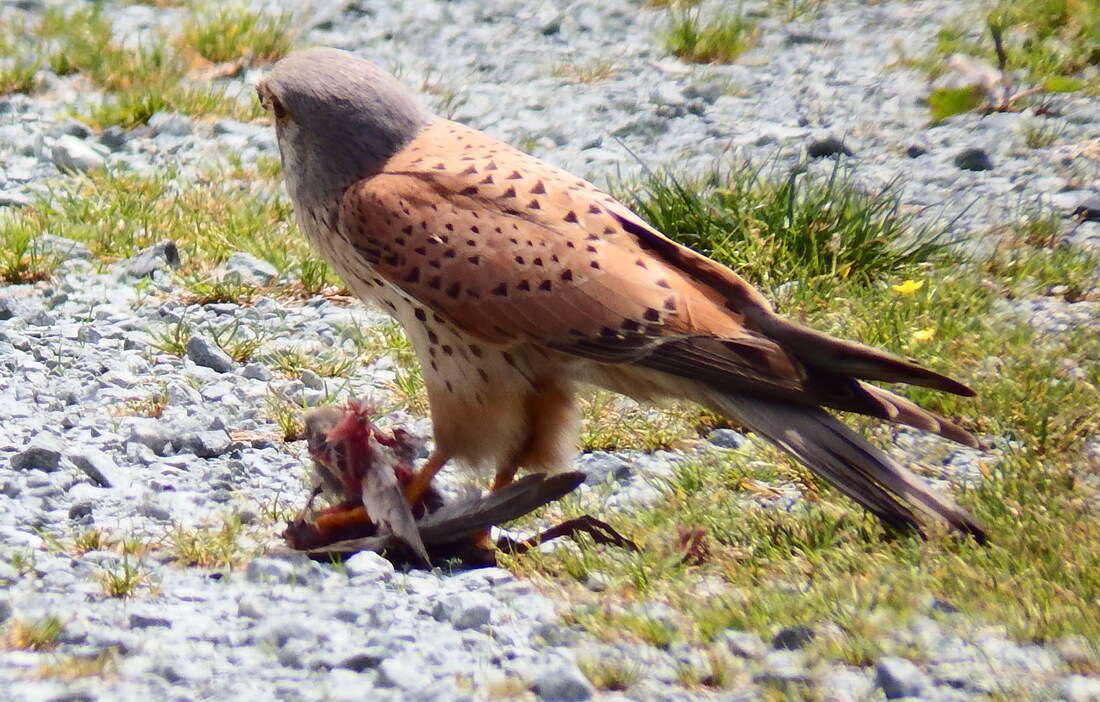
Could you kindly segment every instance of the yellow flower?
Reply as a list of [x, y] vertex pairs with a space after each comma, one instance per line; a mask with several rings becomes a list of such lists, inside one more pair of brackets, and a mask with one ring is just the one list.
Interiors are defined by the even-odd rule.
[[912, 333], [913, 339], [918, 342], [926, 342], [933, 338], [934, 334], [934, 330], [930, 328], [926, 329], [918, 330]]
[[906, 280], [899, 285], [891, 285], [891, 287], [894, 291], [904, 295], [908, 295], [913, 293], [922, 288], [924, 284], [924, 280], [913, 281], [915, 280]]

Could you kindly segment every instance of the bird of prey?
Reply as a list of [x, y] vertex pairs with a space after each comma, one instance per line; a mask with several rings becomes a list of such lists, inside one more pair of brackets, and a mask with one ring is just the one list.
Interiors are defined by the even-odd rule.
[[262, 104], [273, 117], [286, 186], [300, 227], [355, 295], [383, 307], [403, 325], [421, 363], [431, 411], [435, 450], [406, 490], [413, 503], [445, 462], [494, 475], [494, 489], [509, 483], [519, 469], [542, 473], [564, 470], [577, 450], [579, 419], [575, 398], [580, 387], [593, 384], [644, 401], [689, 398], [777, 445], [888, 524], [899, 528], [940, 522], [982, 538], [984, 530], [972, 516], [852, 431], [822, 408], [858, 413], [916, 427], [976, 448], [978, 442], [958, 425], [868, 381], [908, 383], [966, 396], [974, 395], [965, 385], [917, 364], [865, 346], [834, 338], [779, 316], [761, 293], [730, 269], [665, 237], [619, 202], [590, 183], [471, 128], [430, 114], [395, 78], [368, 61], [337, 49], [313, 48], [281, 59], [256, 87]]

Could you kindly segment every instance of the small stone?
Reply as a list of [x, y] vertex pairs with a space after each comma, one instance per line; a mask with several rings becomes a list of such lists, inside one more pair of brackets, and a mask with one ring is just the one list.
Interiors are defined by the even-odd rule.
[[46, 445], [32, 445], [11, 457], [11, 464], [14, 469], [19, 470], [37, 469], [46, 472], [52, 472], [58, 470], [62, 455], [60, 450]]
[[772, 638], [772, 647], [781, 650], [798, 650], [803, 648], [815, 638], [815, 632], [810, 627], [802, 626], [792, 626], [781, 630]]
[[325, 390], [325, 382], [315, 371], [307, 368], [301, 372], [299, 378], [303, 385], [307, 388], [315, 390]]
[[46, 233], [35, 237], [32, 243], [32, 248], [35, 252], [48, 255], [58, 260], [70, 260], [74, 259], [87, 260], [92, 257], [90, 249], [83, 243], [75, 240]]
[[129, 139], [129, 133], [124, 129], [117, 125], [113, 125], [103, 130], [99, 137], [99, 143], [108, 149], [112, 152], [120, 151], [126, 144]]
[[456, 630], [479, 629], [490, 623], [494, 599], [486, 593], [473, 592], [456, 594], [438, 601], [433, 610], [433, 618], [440, 622], [449, 622]]
[[128, 442], [145, 446], [157, 455], [164, 455], [170, 442], [170, 438], [165, 428], [158, 421], [151, 419], [138, 419], [131, 425]]
[[190, 338], [186, 345], [187, 357], [197, 365], [210, 368], [218, 373], [225, 373], [234, 369], [235, 363], [227, 354], [210, 339], [201, 335], [195, 335]]
[[130, 628], [138, 628], [142, 629], [154, 627], [171, 627], [172, 623], [170, 619], [163, 617], [135, 612], [130, 614], [129, 621]]
[[375, 552], [369, 551], [363, 551], [348, 558], [344, 563], [344, 569], [349, 579], [354, 579], [358, 581], [388, 581], [393, 575], [395, 571], [393, 564]]
[[68, 516], [70, 520], [77, 521], [83, 520], [92, 516], [94, 507], [94, 502], [88, 501], [83, 501], [73, 504], [68, 511]]
[[910, 158], [917, 158], [927, 153], [928, 149], [924, 146], [919, 144], [912, 144], [907, 147], [905, 153]]
[[105, 155], [88, 143], [77, 137], [69, 135], [62, 135], [55, 140], [50, 153], [52, 161], [57, 168], [62, 171], [84, 173], [102, 167], [107, 163]]
[[717, 428], [708, 433], [707, 437], [707, 441], [711, 444], [718, 447], [728, 449], [737, 449], [744, 445], [746, 441], [746, 437], [742, 434], [731, 429], [725, 428]]
[[1073, 211], [1073, 216], [1081, 221], [1087, 221], [1100, 222], [1100, 195], [1094, 195], [1087, 196]]
[[176, 269], [180, 267], [180, 258], [178, 248], [172, 240], [164, 240], [141, 250], [126, 260], [125, 274], [137, 278], [150, 276], [155, 271], [165, 268]]
[[581, 702], [593, 698], [595, 690], [592, 684], [575, 663], [563, 660], [541, 670], [533, 680], [532, 688], [541, 700], [561, 702]]
[[311, 587], [320, 585], [326, 577], [326, 573], [322, 566], [304, 557], [295, 557], [291, 559], [282, 559], [262, 557], [251, 560], [246, 570], [246, 578], [249, 582], [258, 583], [271, 583], [307, 586]]
[[263, 286], [271, 284], [278, 275], [278, 271], [269, 263], [249, 254], [242, 252], [238, 252], [233, 254], [228, 258], [223, 267], [225, 272], [224, 277], [228, 278], [235, 277], [240, 280]]
[[420, 690], [431, 684], [432, 678], [423, 665], [418, 665], [412, 661], [402, 658], [387, 658], [378, 665], [378, 685], [382, 687], [395, 688], [411, 691]]
[[977, 148], [968, 148], [956, 155], [953, 161], [955, 166], [963, 170], [976, 171], [985, 171], [992, 170], [994, 165], [990, 157], [983, 149]]
[[772, 683], [809, 682], [810, 676], [805, 668], [802, 656], [799, 652], [778, 650], [772, 650], [765, 657], [762, 671], [753, 678], [756, 682]]
[[285, 617], [287, 618], [267, 619], [257, 624], [253, 630], [250, 639], [251, 643], [269, 646], [276, 648], [282, 648], [292, 641], [314, 642], [317, 637], [307, 621], [303, 621], [301, 617]]
[[821, 137], [823, 138], [812, 139], [807, 143], [806, 150], [807, 156], [814, 159], [836, 156], [845, 156], [849, 157], [853, 156], [853, 152], [846, 146], [842, 140], [832, 136]]
[[84, 448], [69, 452], [68, 457], [91, 481], [102, 487], [119, 487], [127, 485], [131, 482], [119, 468], [117, 463], [109, 456], [98, 449]]
[[24, 318], [32, 315], [41, 308], [42, 302], [40, 298], [33, 298], [21, 295], [17, 295], [6, 292], [0, 292], [0, 321], [16, 318]]
[[1100, 678], [1087, 677], [1083, 675], [1071, 675], [1062, 681], [1059, 690], [1059, 697], [1066, 702], [1100, 702]]
[[257, 596], [247, 595], [241, 597], [238, 601], [238, 616], [256, 620], [263, 619], [267, 614], [268, 609], [267, 604], [268, 600]]
[[925, 674], [913, 663], [905, 659], [894, 657], [884, 657], [877, 662], [875, 673], [876, 686], [882, 689], [887, 699], [898, 699], [908, 697], [920, 697], [928, 685]]
[[6, 190], [0, 189], [0, 207], [20, 208], [29, 206], [31, 202], [30, 198], [19, 192], [12, 190]]
[[274, 377], [272, 371], [264, 365], [257, 363], [250, 363], [241, 370], [241, 376], [245, 378], [265, 382], [269, 381]]
[[380, 646], [372, 646], [353, 651], [342, 658], [337, 662], [336, 667], [361, 672], [378, 668], [390, 655], [390, 651]]
[[628, 479], [634, 471], [634, 466], [628, 461], [621, 457], [611, 453], [598, 451], [584, 454], [577, 458], [576, 469], [586, 474], [585, 482], [590, 485], [597, 485], [605, 483], [610, 479], [617, 481], [623, 481]]
[[222, 430], [192, 432], [184, 434], [178, 441], [173, 443], [177, 451], [191, 453], [201, 458], [214, 458], [228, 453], [234, 448], [234, 444], [226, 432]]
[[762, 659], [767, 652], [767, 647], [760, 637], [752, 633], [734, 630], [724, 630], [716, 638], [716, 643], [724, 645], [731, 654], [739, 658]]
[[147, 124], [153, 136], [168, 135], [166, 136], [189, 136], [192, 132], [191, 121], [186, 115], [168, 112], [157, 112], [148, 119]]

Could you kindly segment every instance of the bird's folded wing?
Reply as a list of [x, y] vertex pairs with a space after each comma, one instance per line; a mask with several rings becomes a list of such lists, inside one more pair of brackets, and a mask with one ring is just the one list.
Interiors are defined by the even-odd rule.
[[342, 201], [342, 234], [384, 279], [465, 332], [490, 344], [507, 345], [520, 339], [605, 363], [631, 363], [740, 391], [892, 418], [888, 408], [856, 379], [912, 383], [970, 395], [965, 386], [910, 361], [810, 330], [775, 315], [765, 298], [731, 270], [664, 237], [608, 195], [588, 183], [462, 125], [441, 121], [434, 123], [379, 172], [349, 188]]

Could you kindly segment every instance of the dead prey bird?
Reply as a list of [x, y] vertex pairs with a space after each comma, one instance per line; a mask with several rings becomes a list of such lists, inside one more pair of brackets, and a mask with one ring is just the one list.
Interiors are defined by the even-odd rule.
[[[521, 542], [504, 536], [491, 546], [484, 537], [488, 529], [525, 515], [572, 492], [585, 478], [579, 472], [528, 476], [484, 496], [475, 491], [448, 502], [431, 486], [414, 507], [410, 505], [403, 490], [415, 474], [412, 464], [416, 452], [410, 434], [399, 428], [388, 431], [378, 428], [369, 419], [370, 407], [353, 401], [345, 408], [325, 407], [312, 410], [305, 417], [307, 440], [317, 482], [306, 507], [282, 534], [289, 547], [323, 558], [367, 550], [384, 553], [393, 560], [423, 566], [452, 558], [471, 566], [495, 564], [495, 548], [518, 553], [556, 537], [587, 533], [597, 542], [634, 550], [634, 545], [605, 523], [587, 516], [567, 521]], [[332, 505], [315, 512], [312, 503], [322, 493]]]

